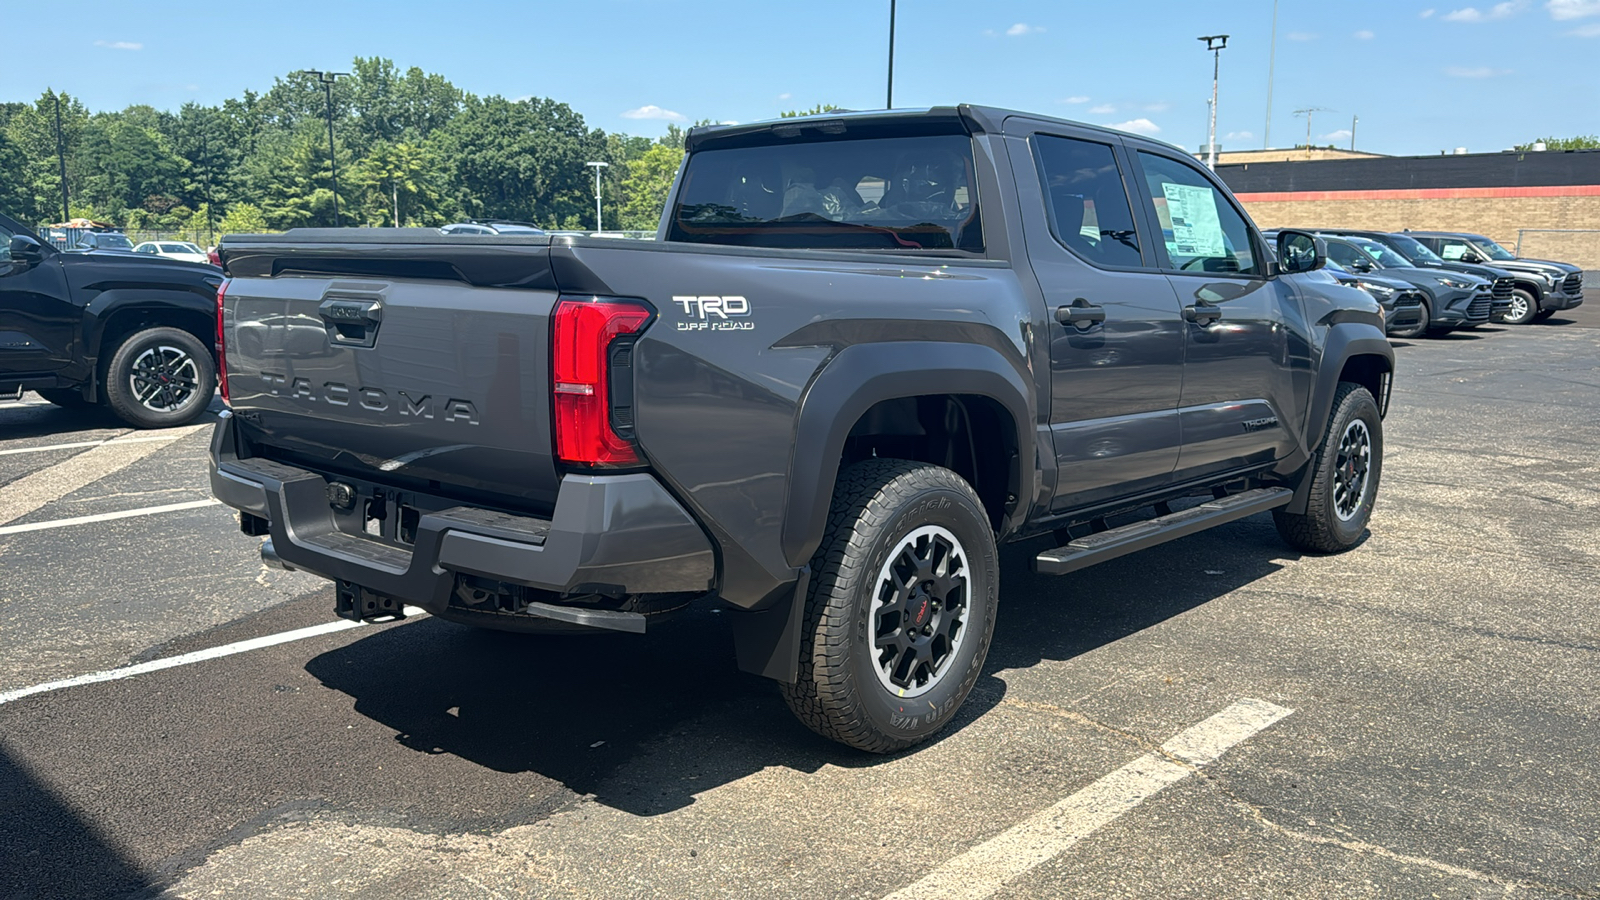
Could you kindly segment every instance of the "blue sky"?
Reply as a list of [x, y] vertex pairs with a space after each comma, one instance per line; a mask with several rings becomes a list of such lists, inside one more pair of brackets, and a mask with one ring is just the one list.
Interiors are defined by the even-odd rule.
[[[592, 127], [655, 136], [671, 121], [760, 119], [822, 102], [860, 110], [883, 106], [888, 0], [588, 0], [584, 3], [414, 0], [172, 4], [84, 1], [56, 8], [27, 0], [0, 0], [6, 60], [0, 68], [0, 101], [35, 99], [48, 85], [78, 95], [94, 111], [145, 103], [166, 109], [270, 88], [274, 77], [297, 68], [345, 68], [352, 57], [378, 55], [436, 72], [474, 93], [551, 97], [573, 105]], [[1280, 0], [1271, 136], [1274, 147], [1305, 141], [1307, 124], [1292, 111], [1313, 106], [1312, 139], [1347, 146], [1352, 116], [1359, 116], [1357, 147], [1395, 154], [1427, 154], [1454, 147], [1491, 152], [1540, 136], [1600, 133], [1600, 0], [1514, 0], [1476, 3], [1399, 0]], [[1229, 48], [1223, 52], [1219, 131], [1224, 148], [1261, 147], [1264, 136], [1273, 0], [1073, 2], [899, 0], [895, 92], [897, 107], [972, 102], [1024, 109], [1148, 133], [1195, 150], [1204, 143], [1212, 61], [1195, 36], [1228, 32]]]

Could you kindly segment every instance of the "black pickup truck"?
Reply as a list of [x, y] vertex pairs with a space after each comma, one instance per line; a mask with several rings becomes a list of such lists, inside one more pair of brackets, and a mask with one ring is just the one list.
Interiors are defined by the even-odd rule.
[[1023, 113], [967, 106], [823, 116], [694, 129], [656, 241], [313, 230], [227, 238], [220, 249], [229, 277], [219, 312], [230, 413], [214, 434], [213, 490], [263, 542], [265, 560], [334, 579], [338, 613], [359, 619], [403, 615], [407, 603], [454, 621], [510, 630], [644, 629], [651, 617], [704, 597], [731, 611], [740, 667], [778, 680], [793, 711], [815, 731], [867, 751], [892, 752], [926, 739], [951, 718], [979, 675], [998, 613], [997, 543], [1053, 534], [1035, 569], [1057, 575], [1269, 509], [1288, 542], [1311, 552], [1341, 552], [1362, 540], [1378, 487], [1393, 357], [1377, 302], [1312, 272], [1326, 262], [1322, 241], [1301, 231], [1279, 234], [1276, 258], [1225, 186], [1180, 149], [1138, 137]]
[[220, 268], [130, 253], [96, 252], [60, 252], [13, 219], [0, 214], [0, 396], [33, 389], [53, 404], [73, 408], [103, 403], [126, 422], [141, 429], [188, 424], [204, 412], [216, 392], [214, 350], [217, 289], [224, 280]]

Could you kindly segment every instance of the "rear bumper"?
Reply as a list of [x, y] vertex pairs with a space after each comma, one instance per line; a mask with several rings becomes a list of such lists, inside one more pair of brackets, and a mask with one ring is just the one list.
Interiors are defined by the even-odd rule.
[[604, 476], [566, 475], [551, 518], [512, 515], [468, 506], [448, 507], [420, 513], [409, 545], [341, 530], [327, 498], [329, 479], [318, 473], [264, 459], [238, 458], [235, 420], [228, 416], [217, 426], [212, 445], [211, 483], [214, 495], [226, 505], [265, 520], [276, 556], [286, 565], [359, 587], [438, 613], [448, 608], [459, 575], [471, 575], [563, 594], [631, 594], [704, 592], [711, 589], [716, 567], [713, 550], [705, 533], [653, 477], [645, 473]]

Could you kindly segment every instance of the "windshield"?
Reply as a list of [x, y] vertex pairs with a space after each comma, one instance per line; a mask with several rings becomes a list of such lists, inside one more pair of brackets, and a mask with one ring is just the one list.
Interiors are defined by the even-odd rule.
[[96, 239], [94, 246], [99, 249], [124, 250], [132, 250], [132, 244], [126, 236], [119, 234], [99, 234]]
[[1363, 250], [1381, 265], [1387, 267], [1412, 267], [1412, 262], [1389, 247], [1381, 243], [1367, 238], [1352, 237], [1347, 240]]
[[1489, 259], [1499, 261], [1514, 260], [1518, 257], [1496, 242], [1485, 237], [1479, 237], [1475, 241], [1487, 254]]
[[1414, 263], [1423, 264], [1443, 263], [1442, 259], [1427, 247], [1414, 239], [1403, 235], [1392, 235], [1389, 239], [1393, 247]]
[[699, 151], [690, 156], [670, 222], [668, 239], [674, 241], [791, 248], [958, 250], [982, 252], [983, 242], [976, 197], [971, 139], [965, 135], [928, 135], [903, 137], [823, 140]]

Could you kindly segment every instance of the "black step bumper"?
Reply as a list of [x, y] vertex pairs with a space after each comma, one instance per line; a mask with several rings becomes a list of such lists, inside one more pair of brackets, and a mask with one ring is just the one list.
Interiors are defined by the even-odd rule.
[[239, 459], [235, 420], [229, 415], [218, 424], [212, 443], [211, 485], [221, 502], [265, 521], [275, 555], [287, 566], [351, 584], [437, 613], [448, 607], [459, 573], [566, 594], [625, 594], [703, 592], [712, 588], [715, 571], [714, 551], [702, 529], [649, 473], [565, 476], [551, 517], [519, 516], [462, 505], [421, 512], [408, 545], [340, 530], [327, 496], [328, 478], [316, 472], [261, 458]]

